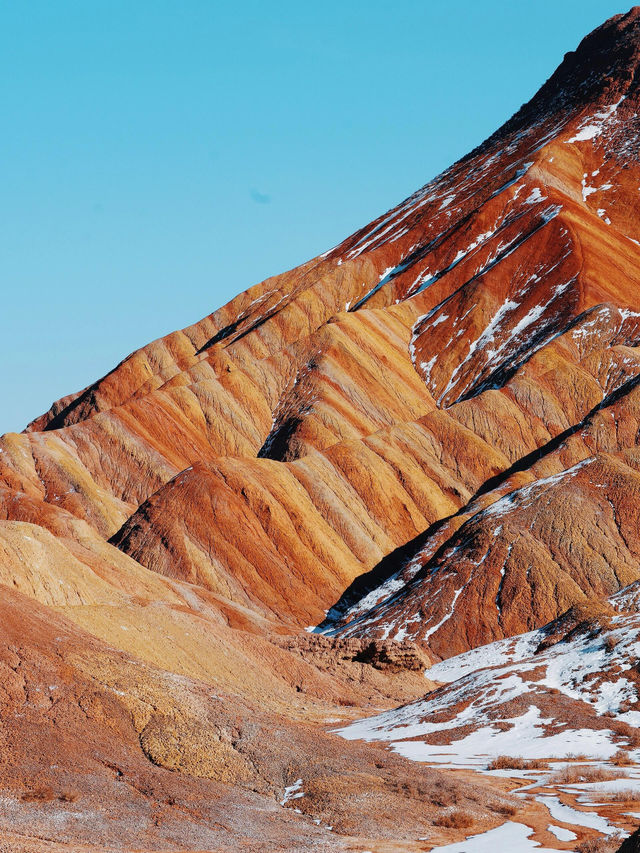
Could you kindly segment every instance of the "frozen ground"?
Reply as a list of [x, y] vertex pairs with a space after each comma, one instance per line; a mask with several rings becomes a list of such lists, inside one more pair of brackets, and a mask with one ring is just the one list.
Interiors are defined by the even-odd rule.
[[554, 848], [543, 848], [529, 837], [534, 833], [528, 826], [509, 821], [499, 827], [482, 834], [473, 836], [462, 842], [433, 848], [432, 853], [497, 853], [497, 851], [522, 851], [535, 850], [539, 853], [548, 853]]
[[[438, 765], [441, 769], [472, 771], [513, 780], [531, 826], [516, 819], [486, 833], [470, 837], [464, 843], [435, 848], [450, 853], [479, 853], [497, 850], [522, 851], [567, 848], [567, 843], [590, 837], [624, 837], [635, 828], [640, 791], [640, 750], [634, 750], [612, 720], [636, 724], [638, 698], [630, 670], [640, 656], [639, 621], [635, 615], [614, 617], [606, 631], [573, 636], [539, 652], [540, 643], [549, 635], [542, 630], [491, 644], [437, 664], [428, 671], [428, 677], [444, 685], [417, 702], [355, 722], [337, 731], [343, 738], [388, 742], [389, 748], [411, 760]], [[600, 781], [564, 780], [558, 771], [575, 764], [604, 776]], [[499, 756], [534, 762], [531, 768], [490, 770], [490, 765]], [[616, 767], [611, 760], [620, 749], [629, 751], [630, 767]]]

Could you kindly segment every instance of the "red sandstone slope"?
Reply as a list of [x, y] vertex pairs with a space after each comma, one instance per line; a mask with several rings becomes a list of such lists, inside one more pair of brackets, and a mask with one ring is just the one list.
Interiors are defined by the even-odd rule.
[[[339, 834], [404, 850], [424, 831], [433, 842], [458, 837], [463, 826], [437, 824], [437, 810], [458, 801], [484, 829], [480, 813], [489, 803], [488, 825], [497, 821], [504, 799], [455, 785], [441, 801], [424, 797], [443, 781], [401, 762], [383, 766], [365, 747], [344, 755], [318, 724], [419, 697], [431, 685], [421, 677], [426, 663], [539, 628], [580, 603], [601, 601], [640, 580], [638, 521], [640, 406], [640, 162], [640, 8], [606, 22], [569, 55], [541, 91], [485, 143], [408, 199], [319, 258], [253, 287], [207, 318], [139, 349], [93, 386], [56, 403], [22, 433], [0, 438], [0, 582], [6, 586], [7, 689], [0, 710], [11, 738], [28, 706], [33, 731], [45, 724], [66, 735], [61, 753], [25, 743], [6, 751], [15, 824], [0, 823], [0, 833], [43, 839], [46, 821], [68, 821], [71, 806], [24, 807], [22, 763], [49, 787], [49, 764], [69, 761], [89, 812], [124, 774], [129, 787], [121, 802], [133, 815], [122, 836], [140, 849], [157, 849], [193, 831], [192, 845], [251, 846], [269, 824], [268, 849], [349, 849], [350, 843], [308, 827], [335, 825]], [[326, 750], [326, 762], [307, 784], [301, 824], [273, 807], [313, 756]], [[110, 718], [120, 755], [114, 767], [72, 742], [90, 740], [97, 724]], [[72, 831], [50, 836], [53, 843], [96, 842], [74, 817]], [[250, 827], [221, 819], [227, 805], [248, 810]], [[318, 622], [338, 640], [295, 634]], [[51, 659], [53, 627], [66, 649]], [[58, 705], [50, 683], [65, 683], [65, 700]], [[635, 633], [638, 619], [628, 616], [624, 631]], [[584, 726], [599, 728], [590, 711]], [[113, 840], [105, 827], [98, 844]]]
[[[301, 344], [304, 357], [273, 409], [273, 425], [258, 454], [262, 459], [209, 459], [157, 490], [112, 540], [147, 567], [201, 583], [308, 624], [335, 599], [335, 590], [385, 560], [377, 577], [402, 572], [388, 555], [399, 546], [413, 567], [417, 558], [404, 547], [441, 518], [456, 512], [453, 528], [466, 513], [465, 503], [499, 474], [518, 464], [535, 479], [531, 454], [541, 453], [556, 474], [579, 460], [551, 459], [552, 443], [623, 389], [615, 410], [628, 410], [630, 382], [639, 370], [636, 349], [640, 336], [635, 293], [640, 281], [640, 249], [636, 242], [640, 168], [629, 153], [636, 141], [638, 90], [633, 73], [638, 57], [638, 14], [634, 12], [592, 34], [532, 101], [489, 141], [392, 212], [337, 247], [320, 263], [338, 277], [367, 258], [378, 270], [362, 287], [364, 293]], [[456, 635], [456, 650], [545, 623], [584, 596], [609, 594], [639, 576], [635, 552], [605, 556], [602, 568], [580, 569], [588, 554], [572, 548], [574, 568], [548, 560], [531, 598], [517, 572], [512, 581], [520, 600], [496, 615], [495, 598], [503, 566], [492, 568], [498, 580], [473, 569], [483, 555], [472, 551], [469, 565], [476, 578], [458, 604], [463, 622], [469, 607], [480, 606], [482, 618], [473, 635], [462, 640], [455, 614], [441, 634], [440, 655]], [[413, 584], [411, 605], [394, 596], [392, 619], [381, 605], [356, 633], [394, 636], [411, 619], [417, 627], [408, 633], [421, 641], [444, 616], [464, 581], [455, 551], [446, 552], [435, 576], [428, 565]], [[235, 331], [216, 344], [231, 359], [247, 346], [257, 330], [234, 339]], [[576, 495], [572, 478], [554, 514], [561, 517]], [[225, 521], [222, 503], [241, 518], [248, 537]], [[624, 454], [636, 441], [623, 435], [614, 450]], [[536, 542], [511, 558], [524, 564]], [[500, 542], [513, 546], [513, 531], [508, 528]], [[612, 67], [607, 77], [598, 74], [599, 62]], [[593, 518], [599, 514], [596, 490], [591, 502]], [[449, 597], [440, 591], [440, 577], [446, 578]], [[271, 319], [258, 327], [265, 338]], [[470, 594], [476, 582], [484, 591]]]

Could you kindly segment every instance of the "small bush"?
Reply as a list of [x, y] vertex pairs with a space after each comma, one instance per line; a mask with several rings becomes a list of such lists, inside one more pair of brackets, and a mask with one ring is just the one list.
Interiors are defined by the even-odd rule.
[[515, 815], [519, 811], [514, 805], [506, 804], [501, 804], [497, 807], [496, 811], [501, 814], [510, 817]]
[[602, 838], [596, 838], [588, 839], [580, 843], [575, 849], [575, 853], [617, 853], [620, 845], [620, 839]]
[[513, 769], [518, 770], [545, 769], [547, 766], [547, 762], [539, 759], [534, 759], [526, 760], [520, 757], [514, 757], [502, 755], [494, 759], [488, 766], [489, 770]]
[[56, 798], [52, 789], [47, 786], [42, 786], [26, 792], [22, 795], [21, 799], [26, 802], [46, 802], [54, 800]]
[[631, 789], [625, 789], [612, 792], [598, 792], [598, 798], [610, 802], [623, 803], [634, 802], [638, 801], [640, 794], [639, 792]]
[[59, 801], [71, 803], [75, 802], [79, 799], [80, 795], [77, 791], [64, 791], [58, 797]]
[[21, 797], [22, 801], [27, 802], [50, 802], [57, 799], [62, 802], [75, 802], [79, 799], [80, 795], [77, 791], [70, 790], [64, 791], [57, 795], [50, 786], [41, 786], [29, 791], [23, 793]]
[[517, 769], [524, 769], [526, 763], [524, 759], [519, 757], [512, 757], [504, 755], [500, 755], [488, 764], [488, 770]]
[[473, 825], [474, 821], [468, 814], [460, 811], [455, 811], [436, 817], [433, 822], [435, 826], [448, 828], [465, 829]]
[[622, 750], [618, 750], [611, 759], [612, 763], [616, 766], [629, 766], [634, 763], [628, 751]]
[[528, 762], [528, 769], [548, 769], [548, 761], [541, 759], [530, 759]]
[[605, 767], [585, 765], [577, 765], [573, 766], [569, 765], [554, 773], [550, 781], [562, 784], [572, 784], [588, 782], [598, 782], [609, 781], [626, 776], [625, 772], [611, 770]]
[[453, 806], [458, 802], [459, 797], [458, 792], [452, 784], [437, 784], [431, 793], [430, 800], [433, 805], [442, 808]]

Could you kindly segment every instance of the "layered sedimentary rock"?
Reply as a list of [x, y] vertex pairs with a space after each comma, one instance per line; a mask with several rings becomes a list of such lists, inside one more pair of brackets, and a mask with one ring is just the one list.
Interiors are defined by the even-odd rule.
[[[439, 790], [486, 829], [515, 807], [498, 788], [477, 790], [363, 745], [346, 745], [324, 728], [401, 702], [420, 700], [401, 717], [423, 726], [439, 702], [447, 724], [455, 720], [464, 679], [425, 701], [430, 663], [441, 676], [449, 658], [484, 646], [543, 629], [549, 637], [576, 608], [625, 600], [618, 634], [633, 637], [640, 570], [640, 299], [640, 118], [640, 10], [610, 20], [584, 40], [531, 101], [481, 146], [397, 206], [320, 257], [251, 288], [200, 322], [144, 346], [88, 388], [60, 400], [22, 432], [0, 438], [0, 574], [7, 683], [0, 708], [5, 725], [7, 818], [0, 827], [12, 844], [111, 844], [116, 834], [138, 849], [162, 849], [189, 836], [191, 849], [350, 849], [363, 840], [400, 845], [460, 837], [463, 824], [437, 822]], [[541, 689], [537, 708], [567, 725], [574, 712], [595, 730], [600, 712], [588, 696], [571, 702]], [[119, 822], [92, 837], [85, 824], [101, 799], [113, 796]], [[597, 685], [612, 682], [633, 657], [603, 654]], [[564, 659], [560, 641], [522, 663], [532, 672]], [[477, 702], [511, 671], [494, 670], [472, 682]], [[298, 788], [298, 774], [320, 753], [327, 761]], [[623, 699], [635, 714], [635, 674]], [[75, 768], [68, 779], [47, 769], [56, 764]], [[61, 733], [57, 751], [38, 732]], [[72, 828], [48, 835], [42, 827], [56, 822]], [[27, 705], [29, 737], [17, 735]], [[615, 736], [629, 737], [623, 721]]]
[[[547, 555], [554, 539], [566, 537], [574, 499], [588, 506], [582, 538], [597, 537], [602, 495], [596, 488], [578, 495], [578, 482], [596, 468], [607, 482], [613, 459], [599, 458], [595, 468], [554, 488], [553, 531], [534, 506], [528, 519], [509, 512], [510, 523], [499, 532], [497, 522], [482, 535], [467, 516], [477, 515], [476, 492], [487, 491], [479, 506], [546, 477], [569, 469], [588, 456], [566, 451], [560, 439], [586, 429], [599, 412], [618, 418], [632, 412], [640, 330], [635, 295], [640, 279], [640, 250], [637, 243], [638, 167], [632, 153], [637, 142], [637, 88], [632, 74], [637, 52], [637, 16], [634, 12], [589, 37], [531, 102], [488, 142], [396, 209], [346, 241], [317, 263], [314, 274], [340, 282], [344, 299], [335, 316], [296, 344], [298, 360], [272, 411], [273, 423], [255, 459], [239, 456], [202, 462], [153, 493], [112, 540], [142, 563], [161, 572], [181, 576], [308, 624], [339, 597], [336, 592], [367, 572], [391, 575], [393, 618], [377, 600], [375, 613], [357, 623], [378, 636], [409, 635], [430, 642], [439, 655], [544, 624], [582, 597], [610, 594], [639, 575], [634, 541], [606, 553], [594, 542], [601, 565], [573, 541], [569, 561]], [[227, 328], [213, 346], [247, 365], [246, 348], [272, 363], [276, 320], [261, 309], [258, 329]], [[622, 435], [608, 451], [628, 468], [635, 437]], [[460, 636], [460, 619], [479, 606], [482, 620], [469, 637]], [[632, 464], [613, 502], [622, 504], [636, 474]], [[411, 577], [411, 605], [398, 598], [397, 582]], [[240, 515], [249, 537], [227, 523], [224, 512]], [[350, 275], [368, 273], [354, 302]], [[465, 575], [459, 537], [472, 544]], [[614, 71], [603, 77], [597, 63], [613, 63]], [[446, 629], [430, 632], [452, 608]], [[452, 519], [429, 535], [430, 527], [449, 515]], [[516, 469], [495, 491], [489, 484]], [[388, 556], [400, 548], [399, 563]], [[525, 575], [534, 560], [534, 577]], [[527, 523], [527, 538], [517, 535]]]

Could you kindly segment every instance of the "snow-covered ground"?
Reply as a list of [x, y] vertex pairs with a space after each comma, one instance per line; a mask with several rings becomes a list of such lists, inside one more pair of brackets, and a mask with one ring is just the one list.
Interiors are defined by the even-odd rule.
[[508, 821], [500, 826], [482, 834], [473, 836], [462, 842], [433, 848], [432, 853], [496, 853], [496, 851], [515, 852], [534, 850], [538, 853], [552, 853], [552, 848], [543, 848], [529, 837], [533, 834], [533, 830], [523, 824]]
[[[638, 711], [621, 710], [638, 699], [634, 683], [624, 675], [640, 656], [640, 643], [637, 639], [637, 616], [615, 618], [612, 629], [598, 636], [580, 636], [568, 642], [564, 641], [536, 654], [535, 650], [546, 634], [541, 630], [479, 648], [436, 665], [428, 671], [429, 678], [448, 684], [419, 701], [351, 724], [339, 732], [343, 738], [388, 742], [395, 751], [409, 758], [474, 768], [501, 754], [526, 758], [563, 758], [575, 753], [602, 759], [610, 758], [620, 747], [608, 726], [589, 727], [570, 725], [567, 719], [544, 716], [541, 707], [552, 691], [583, 704], [586, 717], [614, 714], [623, 721], [635, 724]], [[522, 713], [515, 715], [504, 706], [523, 697], [530, 698], [529, 707]], [[429, 736], [447, 733], [446, 744], [429, 742]]]
[[[537, 651], [550, 631], [543, 629], [481, 647], [435, 665], [427, 671], [428, 677], [444, 685], [417, 702], [351, 723], [336, 732], [344, 738], [387, 742], [392, 750], [411, 760], [436, 764], [442, 769], [467, 770], [525, 780], [515, 793], [549, 812], [549, 834], [562, 846], [587, 830], [609, 837], [626, 832], [610, 819], [612, 808], [624, 825], [629, 823], [629, 803], [620, 802], [612, 806], [611, 796], [621, 791], [640, 791], [640, 750], [634, 750], [614, 724], [606, 725], [611, 717], [635, 726], [640, 712], [628, 708], [639, 703], [634, 681], [626, 675], [640, 657], [640, 616], [627, 614], [614, 617], [609, 627], [598, 633], [586, 632]], [[544, 849], [532, 838], [531, 828], [509, 821], [497, 829], [436, 850], [471, 853], [494, 849], [520, 851]], [[555, 771], [577, 760], [602, 769], [615, 778], [602, 781], [567, 783]], [[499, 756], [536, 761], [536, 768], [490, 770], [490, 763]], [[633, 766], [621, 770], [609, 761], [619, 749], [628, 749]]]

